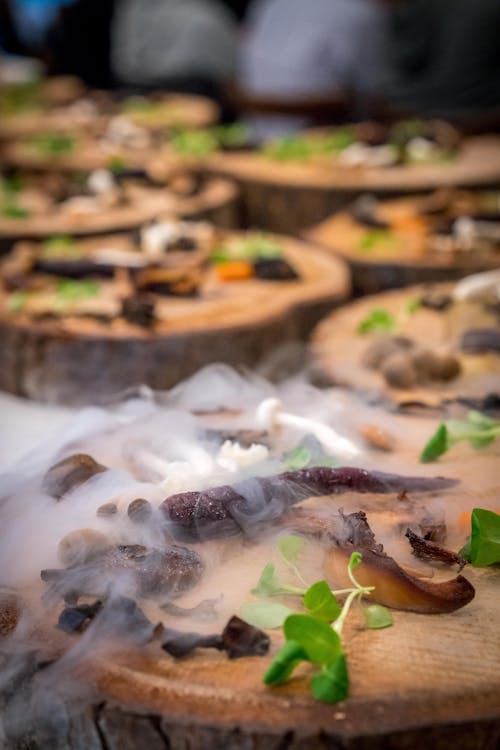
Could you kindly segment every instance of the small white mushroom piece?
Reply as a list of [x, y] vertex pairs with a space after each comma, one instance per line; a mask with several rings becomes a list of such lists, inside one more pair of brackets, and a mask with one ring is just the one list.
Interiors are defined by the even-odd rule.
[[256, 420], [259, 427], [271, 431], [284, 427], [290, 427], [313, 435], [321, 444], [326, 451], [342, 458], [349, 459], [360, 455], [360, 450], [352, 441], [336, 432], [333, 428], [318, 421], [287, 412], [278, 398], [268, 398], [261, 402], [256, 411]]

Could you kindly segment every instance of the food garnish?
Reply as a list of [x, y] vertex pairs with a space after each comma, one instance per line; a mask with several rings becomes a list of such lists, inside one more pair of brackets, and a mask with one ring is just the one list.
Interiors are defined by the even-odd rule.
[[[373, 587], [362, 586], [354, 575], [354, 570], [361, 564], [362, 555], [355, 551], [350, 555], [347, 571], [351, 584], [351, 588], [336, 592], [331, 590], [326, 581], [318, 581], [306, 590], [303, 596], [303, 605], [309, 614], [290, 614], [283, 623], [283, 630], [286, 640], [284, 645], [265, 674], [263, 679], [265, 684], [273, 686], [285, 683], [298, 665], [304, 661], [321, 666], [311, 679], [311, 688], [313, 696], [317, 699], [328, 703], [335, 703], [347, 698], [349, 691], [348, 669], [341, 639], [343, 627], [350, 609], [355, 601], [371, 594]], [[392, 625], [392, 617], [386, 608], [379, 606], [366, 608], [365, 621], [367, 627], [380, 628]], [[346, 596], [342, 607], [337, 599], [337, 595]]]
[[474, 508], [471, 515], [471, 534], [465, 546], [460, 550], [460, 554], [475, 567], [484, 567], [496, 564], [500, 564], [500, 515], [490, 510], [478, 508]]
[[465, 420], [452, 419], [442, 422], [425, 446], [420, 456], [420, 461], [424, 463], [432, 462], [436, 460], [456, 444], [463, 441], [468, 441], [471, 446], [476, 449], [481, 449], [493, 443], [500, 434], [500, 420], [492, 418], [476, 410], [470, 410]]
[[42, 154], [53, 156], [64, 155], [72, 152], [76, 145], [76, 140], [72, 135], [61, 133], [44, 133], [38, 135], [31, 140], [33, 147]]
[[392, 332], [396, 329], [397, 323], [395, 316], [385, 308], [375, 308], [370, 312], [368, 316], [361, 321], [358, 325], [357, 330], [358, 333], [363, 334], [378, 332]]

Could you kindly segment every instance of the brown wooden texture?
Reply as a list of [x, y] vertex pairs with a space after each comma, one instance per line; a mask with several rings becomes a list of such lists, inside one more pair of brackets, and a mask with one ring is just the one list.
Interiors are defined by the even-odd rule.
[[[498, 252], [431, 252], [427, 238], [432, 230], [409, 230], [393, 228], [387, 240], [368, 250], [362, 248], [362, 241], [369, 229], [356, 221], [349, 211], [344, 210], [335, 214], [303, 233], [305, 238], [338, 255], [348, 263], [351, 270], [354, 295], [377, 293], [386, 289], [409, 286], [413, 284], [444, 281], [458, 279], [470, 274], [494, 268], [499, 265]], [[417, 215], [420, 199], [406, 198], [382, 202], [377, 207], [377, 216], [389, 222], [402, 216]]]
[[2, 367], [0, 371], [0, 387], [10, 392], [41, 400], [67, 403], [86, 402], [110, 396], [129, 386], [144, 383], [158, 389], [169, 388], [207, 363], [220, 361], [236, 366], [253, 366], [292, 342], [303, 341], [320, 318], [350, 294], [349, 277], [345, 264], [303, 243], [284, 239], [285, 254], [298, 269], [301, 279], [289, 282], [272, 282], [253, 279], [246, 281], [222, 283], [209, 276], [199, 298], [172, 298], [168, 300], [168, 316], [151, 332], [125, 323], [117, 328], [95, 322], [84, 325], [77, 319], [35, 322], [21, 316], [0, 320]]
[[207, 164], [208, 170], [233, 177], [240, 184], [248, 225], [279, 231], [295, 232], [314, 225], [348, 203], [355, 196], [366, 191], [386, 196], [423, 191], [451, 185], [470, 186], [496, 185], [500, 183], [500, 139], [496, 136], [483, 136], [464, 140], [456, 160], [448, 164], [437, 164], [389, 167], [385, 168], [349, 168], [326, 164], [291, 163], [268, 159], [263, 156], [249, 152], [215, 155]]
[[203, 185], [199, 193], [193, 196], [177, 196], [166, 188], [149, 188], [137, 192], [137, 200], [123, 206], [107, 207], [92, 214], [62, 214], [57, 212], [31, 217], [27, 219], [0, 218], [0, 250], [6, 251], [20, 238], [39, 239], [58, 234], [65, 234], [82, 237], [100, 234], [108, 234], [129, 229], [133, 229], [158, 217], [169, 215], [192, 220], [209, 221], [217, 226], [230, 229], [237, 227], [240, 207], [238, 189], [232, 181], [219, 178], [211, 178]]
[[[460, 313], [438, 312], [422, 308], [409, 317], [405, 312], [407, 301], [417, 299], [431, 287], [413, 286], [407, 289], [390, 291], [364, 297], [347, 305], [327, 317], [319, 323], [311, 338], [312, 355], [319, 369], [335, 382], [367, 392], [371, 391], [385, 394], [398, 402], [423, 398], [426, 403], [432, 400], [439, 404], [443, 399], [459, 395], [480, 396], [498, 389], [500, 374], [500, 356], [493, 354], [458, 354], [463, 370], [456, 379], [445, 383], [436, 383], [407, 390], [390, 388], [380, 373], [364, 366], [362, 362], [364, 352], [375, 339], [377, 334], [361, 335], [357, 333], [358, 325], [375, 309], [384, 309], [391, 313], [398, 322], [397, 334], [410, 337], [422, 346], [443, 351], [454, 351], [461, 330], [474, 325], [467, 308]], [[432, 289], [448, 293], [453, 289], [451, 284], [432, 284]]]

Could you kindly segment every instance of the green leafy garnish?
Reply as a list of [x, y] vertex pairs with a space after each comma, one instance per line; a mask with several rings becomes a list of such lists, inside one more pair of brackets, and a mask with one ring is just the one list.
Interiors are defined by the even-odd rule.
[[370, 629], [381, 629], [392, 626], [393, 622], [392, 614], [385, 606], [374, 604], [364, 608], [364, 614], [366, 627]]
[[287, 681], [297, 666], [303, 661], [307, 661], [307, 654], [303, 647], [298, 643], [291, 640], [287, 640], [282, 648], [276, 656], [263, 678], [264, 683], [268, 685], [280, 685]]
[[421, 299], [417, 297], [414, 297], [407, 300], [405, 304], [405, 311], [408, 315], [412, 315], [416, 313], [422, 306]]
[[297, 470], [305, 468], [310, 465], [312, 458], [312, 452], [308, 447], [302, 444], [300, 444], [286, 455], [284, 461], [284, 465], [287, 470]]
[[366, 252], [379, 248], [382, 245], [394, 245], [395, 241], [395, 238], [390, 229], [375, 229], [366, 231], [360, 239], [359, 244], [359, 249]]
[[233, 124], [217, 126], [211, 130], [217, 139], [219, 145], [228, 148], [234, 148], [243, 146], [249, 142], [250, 134], [248, 127], [241, 123], [233, 123]]
[[241, 617], [248, 622], [256, 627], [267, 629], [272, 629], [282, 627], [285, 621], [293, 612], [290, 608], [278, 602], [262, 600], [255, 600], [243, 604], [240, 610]]
[[311, 615], [327, 622], [331, 622], [337, 619], [341, 612], [341, 608], [336, 598], [332, 592], [327, 582], [323, 580], [312, 585], [305, 594], [303, 600], [304, 605]]
[[[286, 642], [263, 677], [264, 684], [279, 685], [286, 681], [300, 663], [305, 661], [321, 666], [320, 670], [311, 679], [311, 690], [314, 697], [318, 700], [330, 703], [335, 703], [347, 697], [349, 689], [349, 677], [341, 639], [342, 629], [349, 611], [355, 599], [368, 595], [373, 591], [373, 587], [363, 587], [355, 578], [354, 571], [363, 559], [359, 552], [353, 552], [348, 563], [348, 574], [352, 584], [352, 588], [336, 592], [331, 591], [326, 581], [318, 581], [305, 592], [303, 602], [310, 614], [292, 614], [285, 619], [283, 630]], [[386, 627], [392, 624], [392, 618], [384, 607], [371, 607], [366, 619], [370, 627]], [[347, 595], [342, 608], [337, 600], [336, 595]]]
[[256, 587], [251, 592], [253, 595], [266, 597], [293, 594], [298, 594], [303, 595], [306, 590], [282, 582], [276, 572], [275, 565], [271, 563], [267, 563], [263, 570]]
[[28, 218], [30, 214], [28, 210], [14, 203], [8, 203], [0, 207], [0, 212], [4, 217], [8, 218], [19, 219], [23, 219]]
[[100, 286], [98, 282], [93, 280], [76, 280], [63, 278], [58, 280], [56, 291], [58, 298], [63, 301], [73, 301], [89, 297], [97, 296], [100, 290]]
[[282, 161], [305, 161], [317, 155], [324, 156], [337, 155], [356, 141], [354, 130], [347, 128], [341, 128], [327, 133], [314, 135], [288, 135], [271, 141], [264, 146], [263, 153], [266, 157]]
[[62, 133], [43, 133], [32, 139], [31, 143], [40, 153], [55, 156], [68, 154], [74, 150], [76, 143], [76, 141], [74, 137], [68, 134]]
[[7, 307], [8, 311], [14, 313], [21, 312], [25, 306], [29, 299], [29, 293], [25, 291], [17, 291], [10, 294], [7, 300]]
[[479, 567], [484, 567], [495, 564], [500, 564], [500, 515], [492, 511], [475, 507], [472, 512], [471, 517], [471, 536], [465, 546], [459, 553], [474, 566]]
[[375, 332], [391, 332], [395, 330], [396, 326], [396, 317], [385, 308], [376, 308], [371, 311], [371, 313], [358, 324], [357, 333], [364, 334]]
[[331, 664], [342, 651], [342, 646], [339, 635], [327, 622], [306, 614], [292, 614], [286, 620], [283, 627], [283, 631], [287, 640], [291, 640], [299, 644], [305, 652], [309, 662], [317, 664]]
[[272, 237], [258, 233], [253, 233], [241, 238], [235, 238], [216, 248], [211, 255], [211, 259], [213, 263], [224, 263], [224, 262], [240, 260], [252, 262], [258, 259], [273, 259], [282, 257], [282, 249], [281, 244]]
[[42, 255], [46, 258], [52, 258], [67, 257], [74, 258], [81, 257], [82, 252], [72, 236], [68, 235], [54, 235], [43, 242], [42, 249]]
[[329, 703], [336, 703], [347, 698], [349, 693], [349, 678], [347, 664], [344, 654], [340, 653], [332, 663], [323, 666], [321, 670], [312, 678], [311, 687], [313, 696], [318, 700]]
[[295, 565], [298, 556], [304, 546], [305, 542], [304, 538], [296, 535], [291, 534], [280, 537], [277, 543], [277, 546], [280, 553], [285, 562], [290, 565]]
[[127, 169], [127, 165], [125, 161], [122, 157], [117, 156], [113, 156], [108, 160], [107, 165], [107, 169], [115, 175], [119, 175]]
[[424, 463], [435, 461], [457, 443], [464, 441], [468, 441], [472, 448], [479, 449], [489, 446], [500, 434], [500, 420], [493, 419], [478, 411], [470, 410], [465, 420], [450, 419], [440, 424], [425, 446], [420, 456], [420, 461]]
[[174, 151], [178, 154], [184, 156], [195, 156], [200, 157], [210, 155], [217, 151], [219, 144], [217, 137], [213, 131], [209, 130], [196, 130], [194, 131], [181, 131], [172, 136], [169, 142]]

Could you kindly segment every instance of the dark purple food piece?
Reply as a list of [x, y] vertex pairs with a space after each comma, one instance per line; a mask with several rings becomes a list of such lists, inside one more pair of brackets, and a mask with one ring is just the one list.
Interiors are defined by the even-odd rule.
[[102, 277], [112, 277], [116, 267], [111, 264], [98, 264], [88, 258], [47, 258], [40, 256], [34, 261], [33, 270], [67, 278], [78, 279], [95, 276]]
[[253, 262], [254, 273], [256, 277], [263, 280], [282, 281], [286, 281], [298, 279], [299, 275], [289, 262], [282, 258], [261, 258]]
[[251, 533], [263, 523], [268, 523], [282, 515], [287, 508], [310, 497], [348, 492], [375, 493], [399, 492], [403, 490], [418, 492], [441, 490], [454, 486], [457, 480], [443, 478], [409, 477], [379, 472], [372, 472], [352, 467], [334, 468], [324, 467], [315, 467], [282, 473], [274, 476], [254, 478], [237, 484], [233, 487], [225, 485], [202, 491], [180, 493], [166, 498], [161, 507], [170, 523], [169, 527], [177, 539], [196, 541], [211, 538], [219, 538], [242, 532]]
[[140, 545], [124, 545], [116, 547], [83, 565], [74, 566], [62, 569], [50, 569], [41, 571], [42, 580], [51, 584], [50, 594], [54, 599], [63, 598], [67, 601], [74, 601], [75, 597], [84, 595], [105, 596], [110, 585], [120, 574], [130, 575], [133, 587], [138, 595], [145, 597], [168, 596], [173, 598], [194, 587], [200, 580], [205, 568], [200, 557], [194, 550], [176, 545], [171, 545], [163, 550], [146, 548]]
[[198, 648], [214, 648], [218, 650], [223, 650], [223, 643], [221, 635], [217, 634], [206, 635], [190, 632], [182, 632], [168, 628], [164, 628], [161, 648], [175, 658], [181, 658], [188, 655], [194, 650]]
[[59, 499], [64, 496], [67, 492], [84, 483], [97, 474], [107, 471], [107, 467], [104, 466], [95, 461], [90, 455], [84, 454], [75, 454], [62, 460], [50, 468], [45, 475], [42, 484], [43, 491], [55, 498]]
[[449, 565], [458, 564], [460, 572], [466, 564], [466, 560], [456, 553], [443, 547], [435, 542], [420, 536], [408, 528], [405, 534], [409, 541], [414, 555], [423, 560], [440, 562]]
[[268, 635], [261, 630], [243, 620], [237, 616], [233, 616], [226, 625], [223, 631], [222, 636], [223, 646], [227, 653], [230, 659], [238, 658], [247, 656], [266, 655], [269, 649], [270, 639]]
[[500, 353], [500, 329], [496, 328], [479, 328], [466, 331], [461, 338], [460, 347], [462, 351], [470, 353], [480, 353], [493, 352]]
[[163, 634], [162, 648], [171, 655], [177, 658], [186, 656], [197, 648], [213, 648], [226, 651], [230, 659], [239, 658], [245, 656], [253, 656], [264, 655], [269, 651], [270, 638], [266, 633], [242, 620], [234, 615], [228, 622], [221, 634], [202, 635], [197, 633], [185, 633], [164, 627]]
[[138, 325], [144, 328], [150, 328], [154, 325], [155, 319], [155, 302], [153, 298], [146, 294], [138, 295], [124, 299], [122, 303], [121, 315], [129, 322], [133, 324]]

